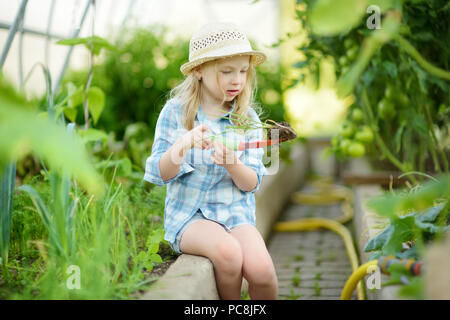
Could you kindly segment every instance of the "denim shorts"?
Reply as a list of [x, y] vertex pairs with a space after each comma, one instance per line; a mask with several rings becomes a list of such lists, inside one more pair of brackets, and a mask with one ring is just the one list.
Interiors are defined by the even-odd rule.
[[213, 220], [206, 218], [203, 214], [199, 208], [198, 210], [182, 227], [178, 232], [174, 243], [170, 243], [170, 245], [175, 252], [179, 254], [181, 254], [182, 253], [179, 246], [180, 244], [181, 238], [184, 232], [189, 226], [189, 225], [198, 220], [208, 220], [213, 221], [217, 223], [223, 227], [227, 232], [231, 232], [231, 231], [228, 227]]

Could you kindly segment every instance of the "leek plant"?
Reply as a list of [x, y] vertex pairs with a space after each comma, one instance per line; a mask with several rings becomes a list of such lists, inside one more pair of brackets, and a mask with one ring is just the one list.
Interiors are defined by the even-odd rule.
[[[14, 163], [28, 154], [32, 153], [38, 156], [56, 171], [61, 171], [64, 167], [65, 174], [73, 175], [89, 192], [99, 195], [102, 191], [101, 179], [91, 164], [85, 150], [78, 140], [73, 138], [59, 125], [50, 120], [39, 117], [33, 112], [34, 106], [27, 101], [22, 95], [16, 92], [13, 88], [4, 78], [0, 76], [0, 171], [3, 172]], [[13, 188], [15, 180], [15, 175], [10, 175], [9, 180], [1, 179], [5, 187], [0, 195], [1, 201], [1, 234], [0, 241], [3, 270], [7, 272], [5, 268], [7, 263], [10, 223], [11, 223]], [[54, 108], [48, 108], [50, 114]]]
[[[11, 296], [13, 298], [30, 299], [129, 299], [132, 293], [147, 287], [155, 279], [143, 280], [142, 266], [138, 261], [138, 257], [143, 255], [139, 250], [140, 246], [137, 239], [136, 224], [131, 217], [136, 215], [136, 213], [127, 212], [130, 208], [127, 198], [128, 197], [121, 184], [116, 182], [116, 167], [109, 183], [106, 187], [105, 197], [99, 198], [87, 195], [74, 185], [72, 189], [72, 196], [78, 201], [72, 223], [74, 250], [65, 256], [48, 253], [45, 263], [45, 270], [35, 279], [19, 294]], [[80, 273], [80, 289], [73, 289], [68, 284], [71, 275], [67, 273], [71, 266], [78, 266]], [[106, 176], [105, 170], [102, 175]]]

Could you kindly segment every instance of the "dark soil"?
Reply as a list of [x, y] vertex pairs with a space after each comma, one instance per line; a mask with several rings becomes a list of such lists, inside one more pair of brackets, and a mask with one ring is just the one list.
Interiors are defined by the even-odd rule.
[[[163, 276], [172, 264], [176, 261], [176, 257], [173, 258], [173, 259], [154, 266], [152, 270], [153, 271], [148, 272], [148, 270], [145, 274], [145, 278], [143, 281], [148, 280], [146, 279], [152, 280], [148, 283], [152, 284], [154, 283]], [[131, 297], [135, 299], [140, 299], [140, 297], [144, 295], [148, 289], [147, 287], [146, 289], [142, 289], [132, 293]]]
[[279, 139], [284, 141], [289, 140], [296, 139], [297, 135], [288, 122], [284, 121], [280, 122], [276, 122], [272, 121], [274, 123], [272, 128], [268, 130], [267, 135], [267, 140], [271, 140], [272, 136], [272, 132], [276, 130], [279, 130]]
[[160, 264], [154, 266], [153, 270], [152, 271], [148, 273], [148, 277], [159, 277], [163, 276], [168, 269], [171, 265], [171, 264], [175, 262], [175, 258], [174, 260], [164, 262]]

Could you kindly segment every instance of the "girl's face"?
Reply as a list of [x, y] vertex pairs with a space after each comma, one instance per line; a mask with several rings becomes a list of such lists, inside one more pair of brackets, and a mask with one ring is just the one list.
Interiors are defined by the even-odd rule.
[[207, 103], [216, 104], [220, 104], [231, 101], [243, 91], [247, 81], [247, 75], [250, 64], [250, 56], [237, 56], [210, 62], [203, 64], [200, 68], [195, 71], [195, 75], [201, 78], [202, 90], [202, 100]]

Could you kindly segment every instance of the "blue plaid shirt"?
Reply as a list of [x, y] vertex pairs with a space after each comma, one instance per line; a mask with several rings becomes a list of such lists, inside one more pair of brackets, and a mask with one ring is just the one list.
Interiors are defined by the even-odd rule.
[[[162, 110], [157, 121], [151, 155], [146, 161], [144, 180], [160, 186], [167, 185], [164, 216], [165, 238], [169, 243], [174, 244], [178, 232], [187, 221], [200, 209], [205, 217], [218, 222], [231, 229], [241, 224], [248, 224], [255, 225], [255, 198], [254, 193], [259, 189], [262, 178], [267, 172], [262, 162], [264, 149], [247, 149], [243, 151], [235, 151], [238, 158], [247, 166], [253, 169], [257, 175], [257, 185], [251, 192], [244, 192], [235, 185], [226, 169], [212, 162], [211, 157], [213, 149], [202, 150], [197, 148], [193, 148], [187, 152], [180, 166], [180, 170], [176, 176], [165, 181], [162, 180], [159, 168], [159, 163], [162, 156], [178, 138], [187, 132], [182, 123], [182, 106], [176, 99], [170, 99]], [[233, 112], [234, 106], [229, 112], [215, 120], [211, 120], [199, 107], [193, 127], [203, 124], [207, 125], [213, 133], [220, 133], [227, 130], [227, 126], [233, 125], [232, 121], [228, 115]], [[225, 134], [227, 139], [237, 139], [237, 141], [251, 141], [263, 139], [263, 132], [261, 128], [248, 130], [245, 134], [234, 132]], [[260, 123], [259, 117], [253, 109], [249, 107], [248, 116]]]

